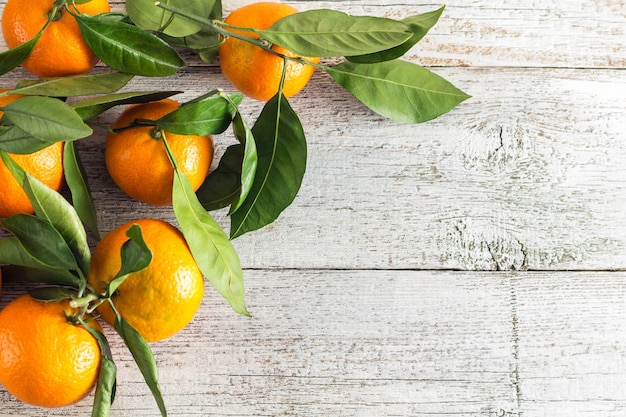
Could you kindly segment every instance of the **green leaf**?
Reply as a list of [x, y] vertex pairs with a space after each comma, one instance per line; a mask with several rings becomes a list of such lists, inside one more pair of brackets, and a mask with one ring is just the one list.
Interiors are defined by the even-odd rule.
[[33, 258], [25, 251], [23, 247], [15, 237], [11, 237], [4, 239], [0, 239], [0, 262], [9, 264], [3, 266], [3, 280], [22, 281], [26, 282], [41, 283], [59, 286], [69, 286], [78, 289], [81, 283], [80, 279], [69, 271], [64, 269], [50, 269]]
[[278, 94], [267, 102], [252, 130], [256, 142], [258, 158], [256, 173], [252, 187], [247, 197], [238, 209], [231, 216], [231, 240], [243, 234], [263, 227], [273, 222], [293, 201], [300, 187], [306, 169], [307, 147], [304, 131], [298, 117], [282, 94]]
[[244, 298], [243, 273], [238, 255], [228, 237], [214, 219], [202, 206], [188, 180], [177, 167], [176, 161], [164, 136], [164, 143], [169, 157], [175, 170], [173, 186], [173, 210], [182, 232], [194, 258], [204, 276], [230, 304], [234, 311], [240, 314], [248, 316]]
[[20, 241], [26, 252], [36, 260], [49, 268], [58, 269], [77, 270], [78, 266], [71, 250], [60, 233], [45, 221], [35, 216], [24, 214], [17, 214], [5, 219], [0, 219], [0, 225], [13, 234]]
[[[129, 16], [136, 25], [146, 30], [153, 31], [162, 32], [167, 35], [175, 37], [182, 37], [194, 34], [201, 30], [202, 26], [195, 22], [178, 15], [174, 15], [156, 6], [154, 0], [126, 0], [126, 10]], [[196, 16], [207, 17], [212, 11], [215, 1], [199, 0], [166, 0], [163, 2], [175, 7], [182, 8], [187, 12]]]
[[0, 156], [4, 164], [24, 190], [34, 208], [36, 215], [40, 218], [47, 221], [63, 238], [67, 244], [83, 273], [87, 274], [90, 262], [90, 250], [84, 228], [80, 219], [74, 208], [62, 195], [23, 170], [12, 158], [4, 152], [0, 152]]
[[26, 133], [40, 140], [49, 144], [62, 141], [71, 141], [83, 138], [92, 134], [92, 129], [84, 123], [78, 115], [69, 105], [58, 99], [47, 97], [27, 96], [18, 99], [10, 103], [3, 108], [4, 118]]
[[336, 57], [367, 54], [386, 50], [402, 44], [408, 40], [412, 35], [410, 28], [404, 23], [390, 19], [368, 16], [351, 16], [343, 12], [326, 9], [315, 9], [287, 16], [279, 20], [266, 30], [254, 30], [260, 37], [283, 47], [296, 54], [304, 56]]
[[258, 159], [256, 143], [252, 131], [248, 126], [242, 116], [238, 111], [233, 120], [233, 128], [235, 135], [239, 141], [244, 147], [244, 151], [242, 157], [240, 172], [240, 191], [237, 203], [232, 206], [230, 212], [233, 213], [241, 206], [249, 194], [252, 188], [256, 174]]
[[90, 326], [81, 320], [82, 326], [97, 340], [101, 353], [101, 358], [100, 367], [94, 398], [91, 417], [109, 417], [111, 407], [114, 401], [116, 388], [116, 382], [117, 368], [113, 360], [109, 344], [104, 334]]
[[91, 97], [72, 103], [71, 105], [80, 117], [84, 120], [88, 120], [100, 114], [109, 109], [118, 105], [124, 105], [157, 101], [181, 93], [180, 91], [155, 91], [153, 92], [127, 92], [117, 93], [100, 96]]
[[111, 93], [116, 91], [125, 86], [134, 76], [130, 74], [126, 74], [117, 72], [92, 75], [80, 75], [44, 80], [13, 90], [14, 94], [37, 95], [55, 97], [67, 97]]
[[60, 287], [41, 287], [29, 291], [30, 296], [35, 299], [39, 301], [48, 302], [54, 302], [71, 299], [77, 295], [76, 289], [71, 289]]
[[407, 41], [397, 47], [376, 53], [364, 55], [347, 57], [347, 60], [358, 63], [373, 63], [387, 61], [402, 57], [406, 53], [424, 37], [428, 32], [438, 21], [444, 10], [445, 6], [431, 12], [411, 16], [402, 20], [410, 29], [414, 35]]
[[30, 54], [41, 36], [42, 30], [37, 35], [28, 41], [12, 49], [0, 53], [0, 75], [4, 75], [20, 65]]
[[470, 97], [443, 78], [416, 64], [399, 60], [395, 60], [374, 64], [361, 64], [345, 62], [331, 68], [325, 68], [334, 80], [349, 91], [374, 112], [393, 120], [406, 123], [419, 123], [434, 119], [450, 111], [457, 105]]
[[154, 35], [140, 28], [121, 21], [106, 18], [101, 15], [96, 16], [80, 15], [76, 18], [86, 43], [105, 64], [118, 71], [138, 75], [160, 77], [172, 75], [186, 65], [178, 53], [165, 42]]
[[109, 283], [107, 292], [110, 296], [116, 291], [131, 274], [138, 272], [147, 267], [152, 262], [152, 253], [144, 241], [140, 225], [134, 224], [125, 232], [129, 239], [123, 243], [120, 250], [121, 256], [121, 267], [119, 273]]
[[114, 327], [117, 332], [122, 338], [131, 353], [155, 399], [162, 416], [166, 417], [167, 413], [158, 382], [158, 373], [155, 359], [147, 343], [141, 335], [114, 309], [116, 313], [116, 318], [114, 323]]
[[236, 203], [239, 198], [241, 189], [241, 169], [244, 151], [244, 147], [240, 144], [228, 146], [221, 158], [218, 167], [209, 173], [205, 181], [196, 192], [198, 198], [204, 209], [209, 211], [221, 209], [233, 203]]
[[21, 154], [30, 154], [42, 149], [50, 145], [50, 142], [33, 136], [19, 128], [15, 126], [10, 126], [0, 132], [0, 150], [12, 153]]
[[[223, 133], [231, 123], [237, 109], [227, 100], [220, 96], [196, 102], [192, 102], [181, 106], [177, 109], [167, 114], [156, 121], [156, 125], [162, 129], [168, 132], [185, 135], [201, 135], [203, 136]], [[234, 103], [241, 102], [242, 98], [242, 94], [233, 94], [231, 97]]]
[[87, 177], [74, 142], [69, 142], [64, 145], [64, 155], [63, 159], [64, 171], [66, 182], [71, 193], [73, 205], [78, 216], [96, 238], [100, 240], [97, 215]]

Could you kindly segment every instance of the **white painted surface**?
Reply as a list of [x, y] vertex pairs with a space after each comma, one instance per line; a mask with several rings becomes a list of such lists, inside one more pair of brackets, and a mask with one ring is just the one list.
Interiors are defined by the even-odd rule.
[[[399, 125], [372, 114], [320, 72], [302, 94], [291, 100], [305, 127], [310, 153], [306, 177], [296, 202], [270, 227], [235, 240], [245, 270], [250, 319], [238, 317], [211, 290], [192, 326], [170, 340], [154, 345], [166, 402], [171, 416], [482, 416], [625, 416], [626, 412], [626, 112], [626, 6], [622, 0], [506, 1], [449, 1], [441, 21], [408, 56], [450, 80], [474, 97], [440, 119], [418, 126]], [[102, 133], [80, 145], [91, 176], [103, 231], [134, 217], [152, 216], [173, 220], [169, 209], [156, 209], [126, 200], [107, 176], [102, 159]], [[112, 336], [119, 374], [114, 416], [158, 416], [158, 411], [130, 357], [116, 337]], [[181, 88], [188, 99], [217, 86], [232, 90], [215, 66], [199, 64], [168, 80], [134, 79], [129, 89]], [[290, 2], [301, 9], [328, 7], [353, 13], [401, 17], [438, 8], [440, 4], [399, 1], [392, 5], [373, 0], [324, 2], [312, 1]], [[90, 398], [68, 409], [44, 410], [23, 406], [0, 388], [0, 416], [63, 416], [90, 415]], [[28, 75], [19, 70], [0, 78], [0, 86], [7, 87]], [[252, 122], [261, 105], [248, 99], [242, 109]], [[23, 291], [17, 284], [7, 284], [2, 303]], [[233, 139], [226, 135], [215, 139], [220, 151]], [[251, 1], [224, 1], [226, 11]], [[101, 116], [103, 123], [113, 121], [116, 111]], [[220, 223], [229, 226], [224, 213], [217, 213]]]

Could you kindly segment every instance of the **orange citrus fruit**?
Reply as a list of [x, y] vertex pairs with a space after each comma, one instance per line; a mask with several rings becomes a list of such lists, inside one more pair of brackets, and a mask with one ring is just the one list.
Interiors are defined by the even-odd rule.
[[[74, 312], [67, 301], [55, 302], [40, 302], [25, 294], [11, 301], [0, 313], [0, 383], [14, 396], [25, 403], [45, 407], [60, 407], [75, 403], [89, 394], [97, 379], [100, 362], [100, 349], [97, 341], [86, 329], [79, 325], [71, 324], [70, 317]], [[101, 331], [97, 322], [92, 320], [88, 325]]]
[[[149, 266], [129, 276], [112, 296], [113, 304], [123, 318], [141, 334], [149, 342], [160, 341], [173, 335], [185, 327], [194, 317], [200, 305], [204, 292], [204, 278], [193, 257], [182, 234], [175, 227], [164, 221], [155, 219], [141, 219], [126, 223], [110, 232], [97, 244], [92, 255], [91, 267], [88, 276], [88, 282], [99, 293], [104, 293], [109, 282], [116, 276], [121, 266], [120, 248], [127, 239], [126, 232], [134, 223], [141, 227], [144, 240], [152, 252], [153, 257]], [[102, 303], [97, 310], [103, 320], [112, 325], [115, 320], [115, 314], [108, 303]]]
[[[63, 143], [59, 142], [31, 154], [9, 154], [16, 163], [21, 166], [24, 170], [32, 175], [54, 190], [60, 190], [64, 183], [63, 158]], [[27, 213], [32, 214], [34, 209], [22, 188], [12, 175], [4, 163], [0, 159], [0, 217], [4, 218], [19, 213]], [[20, 97], [19, 95], [9, 95], [5, 96], [0, 96], [0, 107], [5, 105]], [[7, 91], [6, 89], [0, 89], [0, 92]], [[0, 112], [0, 117], [2, 117], [2, 112]]]
[[[267, 101], [277, 93], [284, 68], [284, 62], [282, 58], [248, 42], [231, 37], [228, 37], [219, 49], [219, 56], [222, 73], [239, 91], [248, 96], [261, 101]], [[234, 11], [225, 19], [225, 23], [232, 26], [258, 29], [266, 29], [283, 17], [297, 13], [297, 9], [285, 4], [269, 2], [257, 2], [242, 7]], [[309, 81], [314, 71], [315, 67], [290, 60], [287, 64], [286, 74], [284, 82], [283, 93], [286, 97], [290, 97], [299, 92]], [[273, 45], [272, 49], [276, 52], [292, 58], [300, 58], [279, 45]], [[247, 31], [233, 30], [234, 32], [251, 37], [258, 38], [256, 34]], [[301, 57], [314, 63], [320, 62], [318, 57]]]
[[[211, 136], [182, 135], [160, 131], [150, 126], [138, 126], [107, 134], [105, 149], [105, 161], [109, 174], [119, 188], [132, 198], [154, 205], [168, 205], [172, 203], [172, 190], [174, 170], [168, 158], [161, 138], [164, 134], [181, 171], [189, 180], [195, 192], [202, 185], [210, 168], [213, 155], [213, 142]], [[113, 129], [127, 128], [137, 119], [156, 120], [178, 108], [180, 103], [170, 99], [134, 105], [127, 108], [112, 125]]]
[[[59, 9], [37, 43], [30, 55], [22, 64], [23, 68], [39, 77], [59, 77], [85, 73], [92, 69], [98, 60], [96, 56], [87, 45], [82, 36], [76, 19], [64, 7]], [[9, 48], [14, 48], [32, 39], [45, 25], [53, 10], [54, 0], [7, 0], [2, 17], [2, 29], [5, 41]], [[69, 6], [84, 14], [94, 15], [110, 11], [108, 0], [91, 0], [86, 3], [76, 4]]]

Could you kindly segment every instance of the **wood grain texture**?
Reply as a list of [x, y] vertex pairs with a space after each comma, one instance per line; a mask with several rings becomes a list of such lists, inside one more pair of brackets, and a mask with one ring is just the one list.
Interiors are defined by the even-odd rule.
[[[450, 0], [440, 21], [406, 58], [427, 66], [474, 96], [447, 115], [419, 126], [402, 125], [375, 116], [319, 70], [305, 90], [290, 101], [304, 124], [309, 146], [308, 170], [297, 199], [272, 226], [234, 240], [245, 269], [247, 301], [253, 318], [237, 317], [211, 289], [192, 325], [170, 340], [153, 345], [166, 402], [171, 416], [424, 417], [428, 416], [509, 417], [621, 417], [626, 415], [626, 324], [626, 106], [623, 99], [626, 89], [626, 5], [623, 0], [510, 1]], [[113, 184], [104, 168], [102, 130], [79, 145], [90, 178], [103, 232], [134, 218], [149, 216], [175, 221], [170, 210], [130, 201]], [[158, 411], [130, 356], [118, 338], [109, 331], [119, 372], [118, 393], [112, 416], [158, 416]], [[218, 87], [233, 91], [216, 66], [191, 59], [190, 67], [167, 79], [134, 78], [126, 90], [180, 89], [182, 101]], [[327, 7], [351, 13], [400, 18], [438, 8], [442, 4], [403, 0], [392, 4], [374, 0], [346, 1], [302, 1], [286, 2], [302, 9]], [[46, 410], [24, 406], [0, 388], [0, 417], [90, 415], [91, 398], [66, 409]], [[30, 75], [19, 69], [0, 78], [0, 87], [10, 87]], [[251, 124], [260, 112], [261, 103], [246, 99], [241, 109]], [[0, 305], [26, 290], [20, 284], [6, 283]], [[230, 134], [215, 137], [218, 155], [235, 139]], [[226, 13], [253, 0], [223, 0]], [[121, 109], [103, 114], [97, 121], [110, 124]], [[227, 229], [229, 220], [222, 210], [215, 217]], [[113, 2], [114, 11], [123, 9], [122, 2]]]

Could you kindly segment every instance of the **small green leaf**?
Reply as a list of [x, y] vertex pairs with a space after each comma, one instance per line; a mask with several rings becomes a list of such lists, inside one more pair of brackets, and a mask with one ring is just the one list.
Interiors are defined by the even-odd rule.
[[213, 218], [203, 207], [199, 201], [189, 181], [180, 171], [165, 137], [164, 144], [175, 171], [173, 186], [173, 210], [182, 232], [194, 258], [204, 276], [230, 304], [234, 311], [240, 314], [249, 316], [244, 299], [243, 274], [239, 258], [229, 238]]
[[109, 344], [104, 334], [90, 326], [81, 320], [83, 326], [97, 341], [100, 347], [101, 355], [100, 370], [99, 370], [91, 417], [109, 417], [111, 407], [114, 401], [116, 389], [116, 382], [117, 368], [113, 360]]
[[[178, 37], [188, 36], [199, 32], [203, 27], [195, 22], [178, 15], [174, 15], [156, 6], [154, 0], [126, 0], [126, 10], [129, 16], [136, 25], [146, 30], [161, 32], [169, 36]], [[215, 1], [199, 0], [168, 0], [167, 4], [181, 8], [190, 13], [197, 16], [206, 17], [211, 13]]]
[[30, 296], [35, 299], [39, 301], [48, 302], [54, 302], [71, 299], [77, 295], [76, 289], [71, 289], [60, 287], [41, 287], [29, 291]]
[[402, 44], [408, 40], [412, 35], [410, 28], [404, 23], [390, 19], [368, 16], [351, 16], [343, 12], [327, 9], [315, 9], [287, 16], [274, 23], [268, 30], [254, 30], [260, 37], [283, 47], [296, 54], [304, 56], [336, 57], [360, 55], [378, 52], [392, 48]]
[[398, 46], [381, 52], [357, 56], [347, 57], [348, 60], [357, 63], [373, 63], [387, 61], [402, 57], [406, 53], [424, 37], [428, 32], [438, 21], [444, 10], [445, 6], [434, 11], [417, 15], [411, 16], [402, 20], [410, 29], [414, 34], [409, 40]]
[[35, 260], [26, 252], [17, 239], [13, 237], [0, 239], [0, 263], [8, 263], [3, 268], [3, 280], [8, 280], [38, 283], [61, 286], [69, 286], [73, 288], [78, 289], [81, 283], [80, 279], [68, 270], [62, 269], [49, 269], [44, 265]]
[[306, 169], [307, 149], [304, 131], [298, 117], [282, 94], [278, 94], [267, 102], [252, 130], [256, 142], [258, 158], [256, 174], [250, 191], [247, 197], [238, 209], [231, 214], [231, 240], [243, 234], [263, 227], [273, 222], [293, 201], [300, 187]]
[[28, 41], [12, 49], [0, 53], [0, 75], [4, 75], [20, 65], [30, 54], [41, 36], [42, 31]]
[[221, 209], [233, 203], [236, 203], [239, 198], [241, 189], [241, 169], [244, 151], [244, 147], [240, 144], [228, 146], [221, 158], [218, 167], [209, 173], [205, 181], [196, 192], [198, 198], [204, 209], [209, 211]]
[[111, 93], [116, 91], [125, 86], [134, 76], [130, 74], [116, 72], [92, 75], [80, 75], [43, 80], [14, 90], [14, 94], [35, 95], [57, 97], [68, 97]]
[[25, 96], [10, 103], [3, 108], [5, 119], [26, 133], [40, 140], [49, 144], [62, 141], [71, 141], [87, 137], [92, 134], [92, 129], [86, 125], [74, 110], [67, 104], [60, 100], [55, 98], [35, 96]]
[[77, 270], [78, 266], [71, 250], [60, 233], [45, 221], [34, 216], [25, 214], [17, 214], [5, 219], [0, 219], [0, 225], [13, 234], [20, 241], [26, 252], [36, 260], [49, 268], [58, 269]]
[[416, 64], [400, 60], [394, 60], [373, 64], [361, 64], [345, 62], [326, 70], [336, 82], [348, 90], [358, 99], [368, 107], [379, 114], [395, 121], [407, 123], [419, 123], [428, 121], [447, 113], [460, 103], [470, 97], [443, 78]]
[[233, 213], [238, 209], [248, 196], [253, 185], [256, 174], [258, 159], [256, 143], [252, 131], [248, 126], [242, 116], [238, 111], [233, 120], [233, 129], [236, 137], [244, 148], [241, 164], [240, 173], [240, 193], [236, 204], [232, 205], [230, 212]]
[[127, 92], [117, 93], [100, 96], [90, 97], [70, 104], [83, 120], [88, 120], [100, 114], [109, 109], [118, 105], [124, 105], [157, 101], [181, 93], [180, 91], [156, 91], [152, 92]]
[[73, 206], [78, 216], [96, 238], [100, 240], [97, 215], [86, 174], [85, 175], [84, 169], [74, 142], [69, 142], [64, 145], [64, 155], [63, 159], [64, 171], [66, 182], [71, 193]]
[[[219, 134], [224, 132], [231, 123], [237, 109], [228, 101], [220, 96], [207, 99], [182, 105], [177, 109], [169, 113], [156, 121], [156, 125], [162, 129], [172, 133], [180, 134], [203, 135]], [[233, 102], [241, 102], [242, 98], [242, 94], [235, 94], [230, 97]]]
[[118, 71], [138, 75], [160, 77], [172, 75], [185, 66], [184, 62], [175, 50], [162, 40], [149, 32], [137, 27], [118, 20], [108, 19], [100, 15], [95, 16], [79, 15], [76, 19], [86, 43], [105, 64]]
[[120, 250], [121, 256], [121, 267], [119, 273], [109, 283], [107, 293], [112, 296], [117, 290], [130, 275], [147, 267], [152, 262], [152, 253], [145, 242], [142, 235], [141, 226], [134, 224], [127, 230], [126, 234], [130, 239], [123, 243]]
[[155, 399], [162, 416], [167, 417], [167, 411], [162, 396], [158, 381], [158, 373], [155, 359], [147, 343], [141, 335], [114, 309], [116, 313], [116, 318], [114, 323], [114, 327], [117, 332], [122, 338], [132, 355], [136, 363]]

